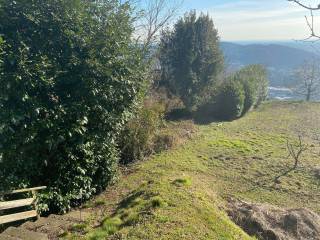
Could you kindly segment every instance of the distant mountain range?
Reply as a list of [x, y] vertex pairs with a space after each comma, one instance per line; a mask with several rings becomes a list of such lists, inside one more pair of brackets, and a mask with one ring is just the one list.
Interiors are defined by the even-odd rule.
[[289, 86], [293, 84], [295, 80], [294, 77], [294, 70], [301, 65], [305, 61], [309, 59], [320, 59], [320, 47], [319, 50], [319, 55], [316, 50], [312, 51], [307, 45], [297, 44], [291, 42], [267, 43], [243, 43], [221, 42], [221, 48], [225, 56], [225, 61], [228, 67], [229, 71], [233, 71], [250, 64], [263, 64], [268, 70], [271, 86]]

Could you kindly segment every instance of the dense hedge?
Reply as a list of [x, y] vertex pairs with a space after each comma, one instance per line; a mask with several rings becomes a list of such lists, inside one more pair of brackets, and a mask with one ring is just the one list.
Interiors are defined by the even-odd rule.
[[212, 98], [202, 106], [197, 113], [200, 117], [204, 117], [208, 120], [222, 119], [223, 120], [232, 120], [242, 116], [248, 112], [251, 108], [257, 107], [266, 99], [268, 92], [268, 81], [266, 71], [261, 65], [249, 65], [227, 77], [224, 82], [216, 87]]
[[241, 116], [244, 108], [245, 98], [245, 94], [244, 89], [242, 85], [239, 81], [230, 80], [225, 82], [219, 87], [215, 102], [217, 118], [225, 120], [232, 120]]
[[65, 211], [72, 205], [103, 189], [111, 180], [114, 174], [118, 156], [115, 142], [122, 127], [129, 115], [143, 86], [141, 59], [139, 51], [131, 41], [132, 30], [133, 32], [130, 6], [115, 0], [92, 1], [80, 0], [65, 1], [61, 0], [0, 0], [0, 34], [5, 42], [3, 60], [0, 79], [0, 189], [44, 185], [49, 187], [47, 192], [42, 195], [42, 201], [48, 205], [51, 211]]

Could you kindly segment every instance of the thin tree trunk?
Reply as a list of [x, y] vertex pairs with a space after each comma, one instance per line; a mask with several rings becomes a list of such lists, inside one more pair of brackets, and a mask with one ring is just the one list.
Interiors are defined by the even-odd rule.
[[311, 98], [311, 90], [309, 87], [307, 90], [306, 101], [309, 102]]

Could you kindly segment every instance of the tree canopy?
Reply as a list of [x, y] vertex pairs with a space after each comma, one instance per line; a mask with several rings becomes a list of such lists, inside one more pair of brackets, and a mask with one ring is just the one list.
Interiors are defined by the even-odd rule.
[[173, 31], [168, 31], [164, 33], [161, 40], [160, 53], [160, 59], [163, 83], [175, 94], [181, 98], [187, 109], [192, 110], [198, 107], [204, 99], [211, 91], [217, 79], [219, 74], [223, 69], [223, 56], [219, 46], [219, 38], [218, 33], [214, 26], [213, 20], [207, 15], [201, 14], [198, 18], [195, 11], [188, 13], [175, 24]]

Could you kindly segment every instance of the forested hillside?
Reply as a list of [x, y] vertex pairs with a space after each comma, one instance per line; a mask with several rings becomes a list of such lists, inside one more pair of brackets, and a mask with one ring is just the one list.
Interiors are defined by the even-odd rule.
[[275, 43], [271, 44], [266, 43], [246, 44], [240, 44], [228, 42], [221, 42], [221, 48], [224, 53], [225, 59], [230, 71], [241, 68], [241, 67], [252, 64], [261, 64], [267, 68], [271, 86], [277, 87], [282, 86], [293, 86], [296, 80], [294, 75], [297, 68], [302, 65], [306, 61], [312, 59], [320, 59], [316, 52], [312, 52], [296, 48]]

